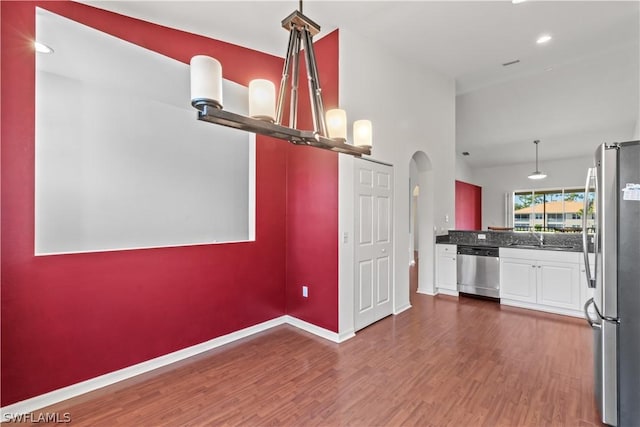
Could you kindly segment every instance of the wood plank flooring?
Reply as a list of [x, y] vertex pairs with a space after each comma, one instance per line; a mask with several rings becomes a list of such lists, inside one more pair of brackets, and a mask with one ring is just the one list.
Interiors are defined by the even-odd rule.
[[592, 354], [591, 331], [584, 320], [501, 306], [496, 303], [468, 298], [432, 297], [412, 293], [413, 308], [397, 316], [391, 316], [359, 332], [355, 338], [341, 344], [331, 343], [289, 326], [281, 326], [182, 362], [47, 408], [41, 412], [69, 412], [74, 426], [242, 425], [247, 426], [311, 426], [315, 425], [392, 426], [398, 425], [441, 426], [583, 426], [600, 425], [593, 400]]

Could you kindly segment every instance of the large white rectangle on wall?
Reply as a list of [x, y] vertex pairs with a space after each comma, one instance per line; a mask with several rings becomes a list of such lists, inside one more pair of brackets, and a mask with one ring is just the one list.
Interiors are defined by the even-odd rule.
[[[38, 54], [36, 62], [36, 149], [35, 254], [68, 253], [188, 245], [253, 240], [255, 223], [255, 135], [199, 121], [190, 103], [188, 65], [143, 48], [44, 10], [36, 9], [36, 32], [38, 40], [55, 49], [53, 54]], [[225, 80], [223, 87], [225, 109], [246, 114], [248, 109], [247, 88]]]

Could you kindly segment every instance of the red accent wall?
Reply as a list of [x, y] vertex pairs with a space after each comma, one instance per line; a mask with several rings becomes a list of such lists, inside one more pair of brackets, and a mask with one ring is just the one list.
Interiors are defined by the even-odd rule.
[[482, 226], [482, 188], [478, 186], [460, 181], [455, 181], [455, 203], [456, 229], [461, 230], [481, 230]]
[[[305, 147], [294, 147], [282, 141], [259, 137], [256, 146], [256, 242], [34, 257], [34, 132], [35, 58], [31, 43], [34, 37], [36, 5], [186, 63], [194, 54], [208, 54], [222, 61], [224, 77], [246, 85], [258, 69], [261, 76], [279, 82], [283, 58], [119, 15], [74, 2], [2, 2], [1, 7], [1, 247], [1, 406], [6, 405], [166, 354], [279, 316], [287, 312], [324, 327], [337, 331], [337, 155]], [[337, 36], [320, 41], [318, 49], [321, 77], [326, 80], [337, 74]], [[303, 304], [291, 295], [289, 284], [300, 280], [310, 280], [311, 298]], [[324, 87], [327, 105], [337, 98], [337, 79], [334, 87]], [[323, 61], [330, 61], [330, 72], [325, 72]], [[308, 246], [315, 248], [303, 255]]]
[[[338, 332], [338, 153], [301, 146], [291, 145], [288, 150], [287, 161], [288, 172], [287, 191], [287, 276], [286, 298], [288, 314], [333, 331]], [[338, 108], [338, 30], [315, 42], [315, 51], [319, 65], [319, 75], [325, 109]], [[313, 129], [310, 114], [299, 119], [298, 128]], [[300, 109], [308, 109], [309, 101], [308, 91], [302, 91], [299, 103]], [[302, 298], [302, 284], [309, 286], [309, 298]]]

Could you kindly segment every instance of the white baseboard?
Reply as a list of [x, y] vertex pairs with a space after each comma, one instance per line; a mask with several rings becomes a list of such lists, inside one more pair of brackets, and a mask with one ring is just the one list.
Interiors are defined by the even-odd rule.
[[413, 307], [412, 306], [410, 303], [409, 303], [404, 306], [399, 308], [399, 309], [396, 310], [395, 309], [393, 314], [396, 315], [397, 315]]
[[356, 336], [355, 334], [355, 330], [352, 329], [352, 330], [344, 332], [338, 334], [338, 342], [341, 343], [350, 339]]
[[445, 295], [453, 296], [458, 297], [459, 295], [457, 290], [453, 290], [442, 288], [438, 288], [437, 291], [437, 293]]
[[21, 414], [26, 414], [60, 402], [113, 384], [182, 360], [238, 340], [283, 324], [288, 324], [333, 342], [340, 343], [355, 336], [354, 331], [349, 331], [339, 334], [288, 315], [284, 315], [256, 325], [168, 354], [134, 365], [78, 383], [37, 396], [0, 408], [0, 422], [8, 421]]
[[532, 310], [541, 311], [549, 313], [581, 318], [584, 318], [584, 313], [581, 311], [555, 307], [551, 307], [542, 305], [535, 303], [530, 303], [506, 299], [501, 299], [500, 301], [501, 305], [510, 306]]
[[438, 292], [437, 292], [432, 289], [424, 289], [418, 288], [416, 292], [420, 294], [428, 295], [430, 296], [434, 296], [438, 294]]
[[337, 343], [341, 342], [339, 334], [335, 332], [331, 331], [294, 317], [293, 316], [285, 315], [285, 321], [286, 323], [313, 334], [323, 338]]

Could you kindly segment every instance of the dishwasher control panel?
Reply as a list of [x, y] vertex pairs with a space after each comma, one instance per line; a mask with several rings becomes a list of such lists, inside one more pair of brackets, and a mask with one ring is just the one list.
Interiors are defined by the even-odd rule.
[[494, 257], [499, 257], [499, 247], [479, 246], [465, 246], [459, 245], [457, 251], [458, 254], [463, 255], [483, 256]]

